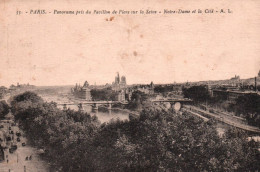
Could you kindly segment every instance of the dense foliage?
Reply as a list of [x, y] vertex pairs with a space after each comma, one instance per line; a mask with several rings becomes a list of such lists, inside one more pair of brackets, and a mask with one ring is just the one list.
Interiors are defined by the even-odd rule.
[[5, 102], [7, 101], [0, 101], [0, 118], [4, 118], [5, 116], [6, 115], [7, 115], [9, 111], [9, 107], [7, 103]]
[[[235, 171], [253, 171], [260, 169], [258, 161], [259, 153], [255, 147], [255, 143], [246, 141], [247, 137], [245, 133], [232, 129], [227, 132], [223, 137], [219, 137], [216, 131], [216, 126], [214, 122], [210, 121], [206, 123], [187, 114], [179, 115], [153, 108], [147, 108], [141, 112], [140, 117], [132, 119], [129, 121], [112, 121], [107, 124], [100, 124], [96, 117], [92, 117], [85, 113], [72, 111], [71, 110], [63, 111], [57, 109], [55, 103], [44, 103], [38, 96], [28, 92], [26, 96], [22, 95], [16, 96], [12, 102], [12, 109], [15, 116], [20, 122], [26, 132], [28, 137], [37, 145], [43, 147], [47, 156], [51, 159], [53, 164], [61, 171]], [[29, 97], [37, 101], [31, 101], [27, 99]]]
[[154, 92], [157, 93], [165, 93], [169, 92], [173, 90], [173, 86], [171, 85], [157, 85], [156, 87], [155, 85]]
[[232, 106], [235, 110], [237, 114], [244, 114], [246, 117], [249, 124], [254, 125], [260, 127], [260, 95], [254, 94], [248, 94], [250, 95], [246, 95], [238, 97], [238, 98], [233, 106]]
[[73, 165], [73, 162], [76, 161], [77, 149], [82, 143], [86, 142], [93, 137], [100, 123], [96, 117], [92, 117], [85, 113], [77, 111], [73, 111], [69, 109], [65, 111], [62, 111], [58, 109], [55, 103], [48, 103], [44, 102], [41, 98], [34, 93], [30, 92], [26, 92], [26, 93], [16, 96], [11, 103], [12, 107], [12, 111], [15, 116], [15, 120], [19, 121], [20, 125], [27, 135], [27, 137], [31, 142], [34, 145], [40, 148], [44, 148], [45, 152], [45, 156], [49, 157], [53, 161], [51, 161], [54, 166], [62, 167], [66, 166], [68, 160], [69, 162], [70, 167], [68, 171], [78, 168]]
[[189, 88], [185, 88], [184, 86], [183, 91], [184, 97], [192, 99], [195, 102], [204, 102], [209, 99], [210, 96], [209, 95], [208, 88], [207, 90], [206, 86], [193, 86]]
[[117, 98], [118, 93], [115, 91], [111, 89], [113, 88], [109, 87], [108, 88], [100, 89], [92, 89], [91, 92], [92, 100], [106, 100], [115, 101]]
[[148, 95], [140, 91], [137, 90], [133, 92], [131, 98], [131, 100], [130, 100], [128, 105], [126, 107], [129, 109], [133, 110], [137, 110], [137, 111], [142, 109], [146, 106], [147, 106], [148, 103], [147, 98], [148, 100]]

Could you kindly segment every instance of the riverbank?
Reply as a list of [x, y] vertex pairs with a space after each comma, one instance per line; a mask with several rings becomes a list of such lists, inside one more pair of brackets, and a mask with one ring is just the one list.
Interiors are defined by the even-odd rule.
[[136, 115], [138, 115], [139, 117], [140, 113], [141, 112], [136, 111], [132, 111], [128, 109], [116, 108], [110, 108], [113, 110], [117, 110], [128, 113]]
[[111, 109], [107, 109], [109, 108], [105, 106], [99, 106], [99, 109], [102, 110], [109, 111], [109, 112], [113, 111], [114, 112], [116, 111], [127, 114], [128, 115], [128, 119], [135, 118], [139, 118], [140, 114], [141, 113], [137, 111], [133, 111], [128, 109], [123, 109], [119, 107], [112, 107]]
[[139, 117], [140, 113], [140, 112], [127, 109], [125, 109], [118, 107], [113, 107], [110, 109], [108, 109], [108, 107], [101, 105], [99, 107], [100, 110], [102, 108], [108, 110], [116, 110], [131, 114], [138, 115]]

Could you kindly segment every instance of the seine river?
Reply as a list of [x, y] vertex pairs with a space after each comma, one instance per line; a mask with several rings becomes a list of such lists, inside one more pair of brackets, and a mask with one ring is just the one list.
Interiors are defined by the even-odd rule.
[[[91, 106], [87, 105], [83, 105], [83, 110], [88, 113], [92, 116], [96, 115], [100, 121], [101, 123], [108, 122], [113, 119], [115, 120], [117, 119], [124, 120], [128, 120], [129, 118], [129, 113], [119, 110], [109, 110], [105, 108], [100, 108], [97, 110], [93, 110]], [[78, 109], [77, 105], [67, 105], [67, 109], [68, 108], [75, 110], [79, 110]], [[62, 106], [58, 106], [58, 108], [62, 109], [63, 108]]]

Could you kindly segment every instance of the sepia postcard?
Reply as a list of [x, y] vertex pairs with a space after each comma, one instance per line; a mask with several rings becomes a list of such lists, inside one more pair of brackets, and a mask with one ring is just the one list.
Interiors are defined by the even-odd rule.
[[126, 172], [130, 171], [153, 172], [229, 171], [260, 172], [260, 0], [81, 0], [0, 0], [0, 172]]

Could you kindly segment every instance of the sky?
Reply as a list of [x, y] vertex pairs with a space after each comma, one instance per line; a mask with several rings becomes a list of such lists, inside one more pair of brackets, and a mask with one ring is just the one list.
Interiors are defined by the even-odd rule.
[[[83, 84], [86, 80], [91, 84], [101, 84], [112, 83], [117, 72], [125, 76], [128, 84], [145, 83], [170, 83], [177, 82], [215, 80], [227, 79], [239, 74], [241, 78], [250, 78], [256, 76], [260, 68], [260, 10], [260, 1], [254, 0], [220, 0], [216, 1], [204, 0], [189, 0], [183, 1], [155, 0], [150, 1], [146, 0], [127, 0], [123, 3], [118, 0], [74, 0], [57, 0], [38, 0], [34, 1], [26, 0], [22, 2], [17, 0], [0, 0], [0, 85], [9, 86], [18, 82], [42, 86], [47, 85], [72, 85], [79, 83]], [[91, 15], [66, 15], [52, 14], [55, 9], [60, 10], [139, 10], [153, 10], [162, 11], [162, 14], [140, 15], [111, 14]], [[232, 14], [163, 14], [164, 9], [173, 10], [182, 9], [186, 10], [211, 9], [217, 10], [224, 9], [232, 9]], [[24, 13], [37, 9], [45, 9], [48, 13], [44, 15]], [[17, 10], [23, 11], [22, 15], [16, 15]]]

